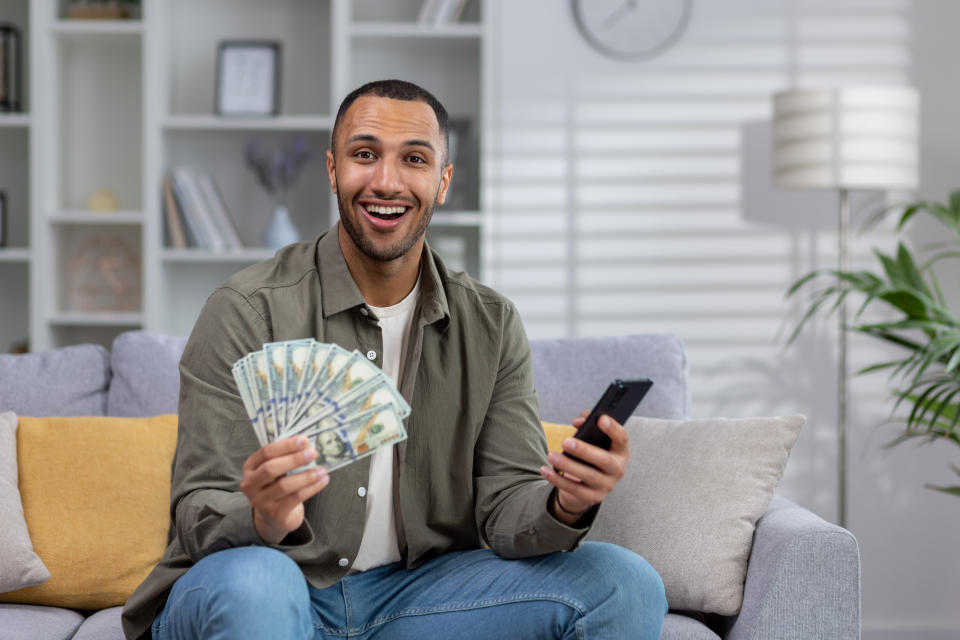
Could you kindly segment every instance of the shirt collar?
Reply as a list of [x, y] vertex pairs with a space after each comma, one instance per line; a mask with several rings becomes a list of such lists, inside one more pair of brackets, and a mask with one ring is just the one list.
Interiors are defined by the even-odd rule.
[[[338, 230], [339, 222], [317, 240], [317, 263], [320, 279], [323, 318], [366, 304], [349, 270], [339, 244]], [[435, 260], [432, 250], [425, 243], [421, 266], [421, 297], [422, 319], [425, 324], [431, 324], [440, 320], [449, 318], [449, 308], [443, 285], [443, 266]]]

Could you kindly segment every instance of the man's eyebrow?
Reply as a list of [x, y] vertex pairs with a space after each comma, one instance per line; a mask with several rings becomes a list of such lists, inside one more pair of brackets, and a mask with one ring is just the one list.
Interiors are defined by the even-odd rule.
[[[379, 143], [380, 139], [376, 136], [372, 134], [365, 134], [362, 133], [351, 136], [346, 142], [348, 144], [356, 142], [368, 142]], [[434, 145], [429, 140], [421, 139], [413, 139], [405, 141], [404, 146], [420, 146], [425, 147], [431, 151], [436, 152]]]
[[406, 141], [405, 146], [422, 146], [427, 148], [434, 153], [436, 151], [433, 145], [430, 141], [426, 140], [418, 139], [414, 139]]
[[379, 138], [371, 134], [356, 134], [348, 138], [347, 143], [357, 142], [361, 141], [366, 142], [379, 142]]

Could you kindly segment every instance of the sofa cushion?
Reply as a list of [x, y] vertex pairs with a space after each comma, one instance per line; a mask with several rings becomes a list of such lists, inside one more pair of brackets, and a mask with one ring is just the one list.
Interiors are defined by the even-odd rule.
[[0, 604], [0, 640], [22, 640], [29, 638], [48, 640], [66, 640], [71, 638], [84, 620], [83, 616], [75, 611], [63, 608], [22, 604]]
[[113, 376], [107, 403], [107, 414], [113, 416], [133, 416], [137, 417], [176, 413], [178, 408], [179, 372], [178, 364], [186, 343], [186, 338], [138, 331], [124, 333], [117, 337], [112, 346], [110, 360]]
[[647, 377], [654, 381], [654, 385], [634, 414], [662, 418], [682, 419], [689, 415], [690, 395], [687, 383], [687, 362], [684, 346], [677, 337], [667, 334], [646, 334], [618, 337], [562, 339], [531, 341], [535, 383], [539, 395], [541, 419], [552, 422], [568, 423], [583, 411], [592, 408], [610, 382], [617, 378], [626, 379]]
[[17, 450], [16, 431], [18, 424], [17, 416], [12, 412], [0, 413], [0, 592], [10, 591], [43, 583], [50, 577], [49, 571], [35, 552], [27, 528], [18, 486]]
[[71, 640], [125, 640], [121, 623], [122, 605], [101, 610], [93, 614], [84, 621]]
[[104, 347], [97, 345], [77, 345], [39, 353], [16, 355], [0, 354], [0, 411], [12, 411], [20, 415], [62, 416], [67, 415], [104, 415], [107, 407], [107, 390], [110, 383], [109, 355]]
[[0, 595], [0, 601], [96, 609], [122, 604], [159, 561], [168, 543], [170, 470], [176, 441], [176, 415], [147, 418], [88, 417], [20, 418], [18, 438], [18, 463], [20, 467], [20, 489], [25, 517], [35, 549], [50, 571], [51, 578], [43, 584]]
[[[797, 415], [783, 418], [707, 419], [680, 421], [633, 417], [627, 421], [631, 453], [624, 476], [605, 501], [586, 539], [616, 543], [641, 554], [661, 575], [670, 609], [734, 616], [740, 609], [755, 524], [769, 504], [805, 418]], [[572, 426], [544, 424], [551, 450], [558, 450], [562, 439], [575, 433]]]

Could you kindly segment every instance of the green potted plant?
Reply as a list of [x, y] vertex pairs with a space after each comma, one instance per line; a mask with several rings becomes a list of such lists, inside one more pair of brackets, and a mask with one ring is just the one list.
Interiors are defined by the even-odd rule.
[[[862, 301], [845, 330], [866, 335], [896, 346], [903, 356], [893, 360], [875, 363], [857, 373], [888, 370], [896, 399], [891, 421], [903, 425], [903, 431], [888, 446], [919, 438], [929, 442], [945, 440], [960, 446], [960, 318], [949, 307], [933, 269], [939, 261], [960, 258], [960, 189], [951, 193], [948, 203], [918, 201], [896, 209], [900, 211], [897, 231], [902, 234], [905, 224], [919, 214], [928, 214], [946, 228], [948, 241], [938, 246], [920, 264], [902, 238], [893, 256], [874, 249], [879, 264], [872, 270], [816, 270], [802, 277], [789, 288], [787, 297], [813, 289], [812, 301], [787, 342], [792, 342], [811, 318], [818, 314], [834, 312], [845, 298]], [[867, 309], [885, 311], [890, 321], [872, 322], [862, 320]], [[960, 497], [960, 486], [932, 486], [928, 488]], [[868, 224], [872, 224], [891, 211], [887, 209], [872, 217]], [[954, 472], [960, 475], [960, 466], [950, 465]]]

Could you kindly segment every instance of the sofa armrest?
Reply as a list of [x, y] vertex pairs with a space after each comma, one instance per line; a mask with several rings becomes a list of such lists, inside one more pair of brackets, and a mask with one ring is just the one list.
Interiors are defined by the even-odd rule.
[[785, 499], [775, 497], [757, 525], [747, 573], [742, 608], [738, 616], [728, 619], [723, 635], [727, 640], [796, 639], [857, 640], [860, 636], [860, 562], [857, 541], [849, 531], [825, 521], [809, 511]]

